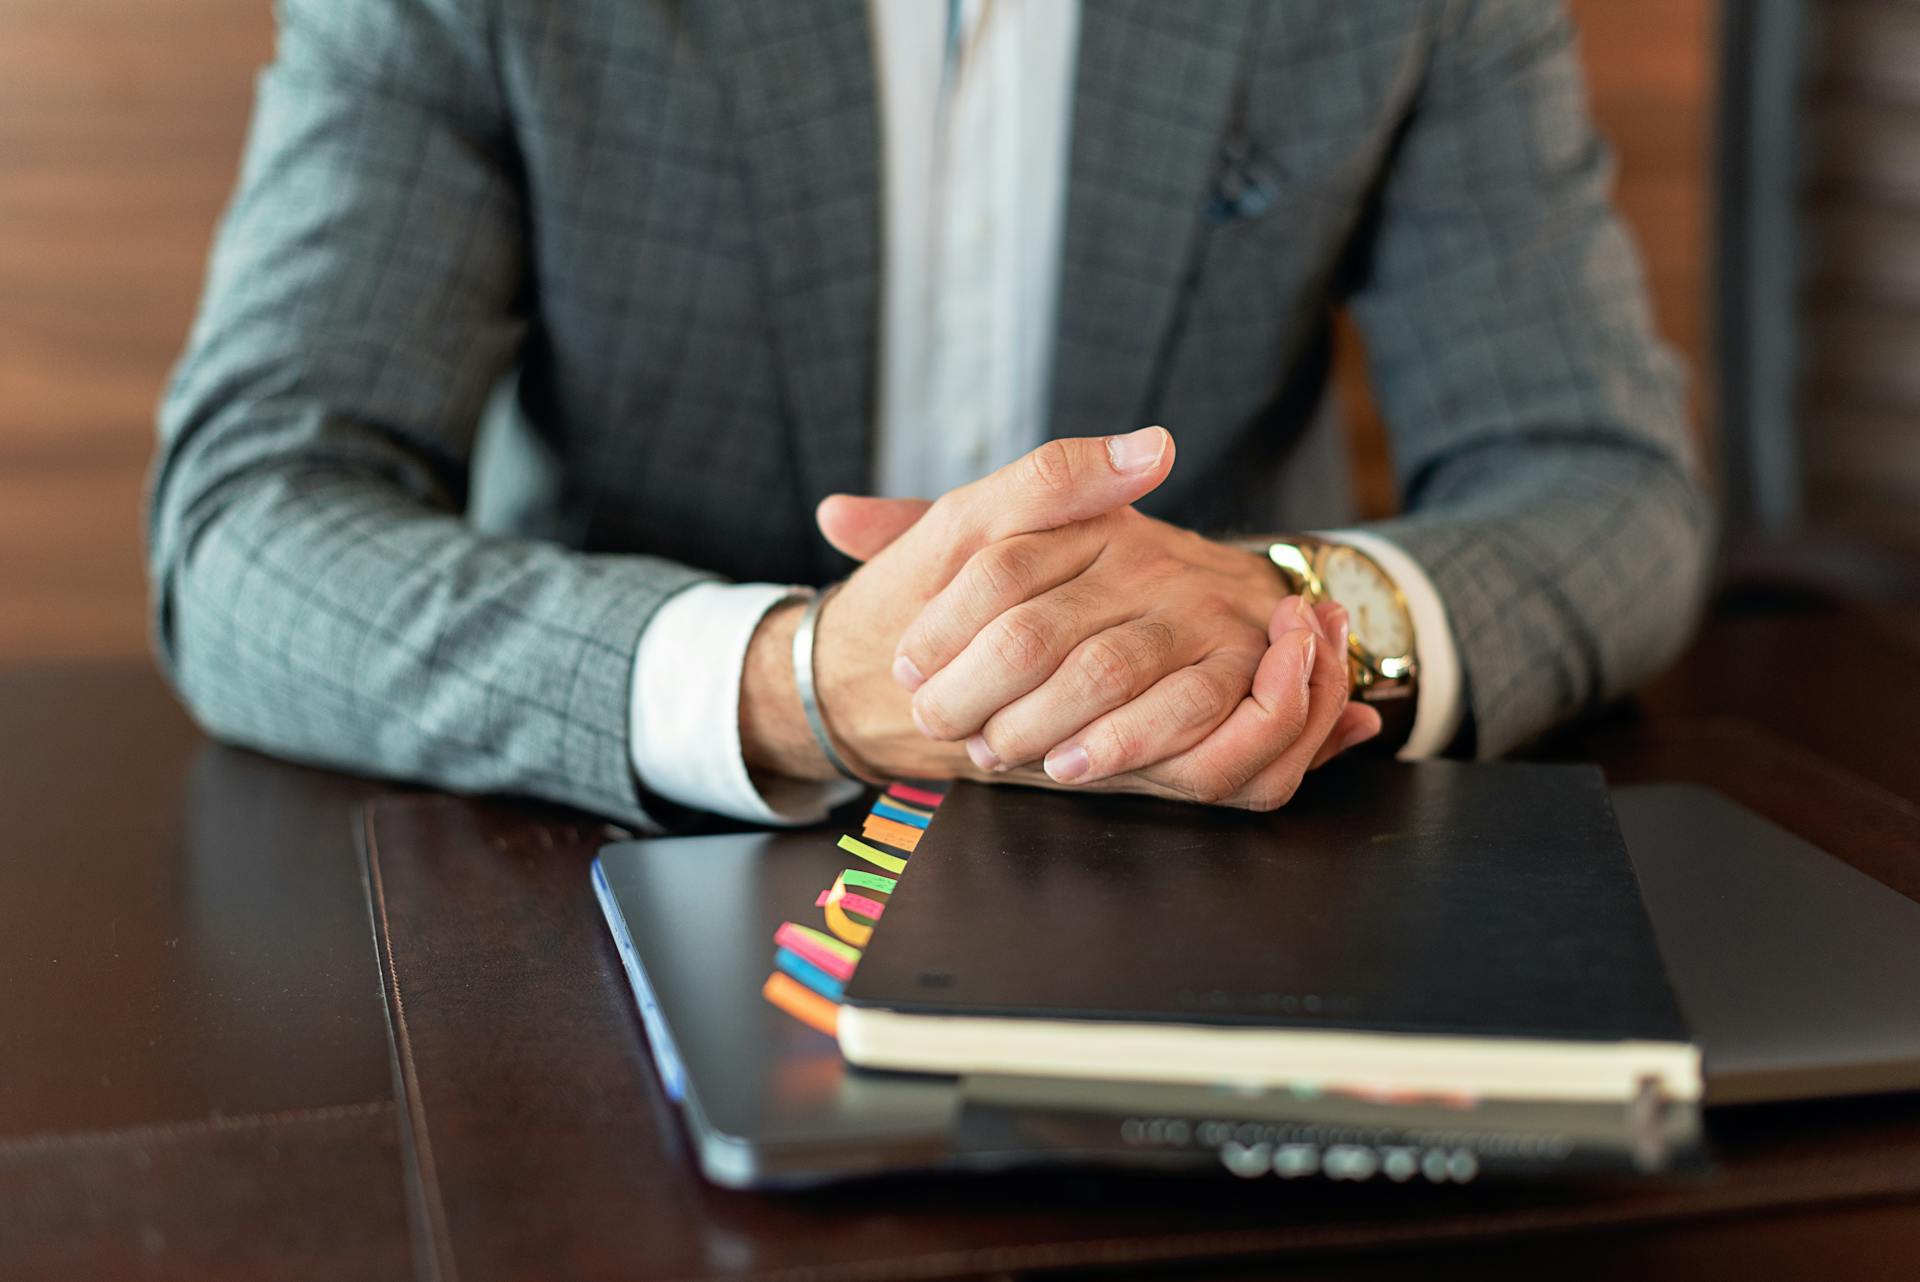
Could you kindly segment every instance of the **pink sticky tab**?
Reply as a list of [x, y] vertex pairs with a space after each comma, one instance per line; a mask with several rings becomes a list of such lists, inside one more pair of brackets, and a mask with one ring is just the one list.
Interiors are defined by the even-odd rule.
[[822, 890], [819, 894], [814, 902], [814, 906], [823, 908], [829, 899], [830, 891]]
[[854, 962], [825, 948], [811, 936], [790, 923], [784, 923], [775, 934], [775, 943], [790, 949], [836, 978], [843, 980], [851, 979], [854, 969]]
[[901, 800], [931, 808], [937, 808], [943, 800], [943, 795], [896, 782], [887, 789], [888, 794]]
[[884, 911], [884, 905], [863, 895], [849, 892], [844, 895], [840, 902], [843, 908], [850, 913], [856, 913], [873, 920], [878, 920]]

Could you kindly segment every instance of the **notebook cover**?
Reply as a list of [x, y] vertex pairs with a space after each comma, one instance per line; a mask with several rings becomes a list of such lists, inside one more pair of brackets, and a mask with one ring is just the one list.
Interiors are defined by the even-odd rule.
[[1598, 769], [1589, 766], [1350, 763], [1318, 773], [1290, 806], [1266, 815], [1135, 798], [956, 785], [918, 849], [846, 993], [846, 1003], [912, 1013], [1168, 1022], [1566, 1039], [1688, 1041], [1688, 1035]]

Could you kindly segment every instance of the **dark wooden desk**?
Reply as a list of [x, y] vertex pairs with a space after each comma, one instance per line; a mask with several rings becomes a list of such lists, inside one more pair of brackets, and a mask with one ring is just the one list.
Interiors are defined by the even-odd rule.
[[[150, 674], [135, 668], [73, 666], [0, 670], [0, 1244], [0, 1277], [456, 1277], [410, 1195], [407, 1129], [355, 825], [360, 803], [398, 790], [207, 744]], [[1920, 677], [1920, 629], [1913, 618], [1821, 615], [1717, 621], [1681, 666], [1631, 709], [1543, 745], [1543, 755], [1599, 758], [1618, 781], [1661, 778], [1706, 782], [1920, 899]], [[1865, 1191], [1818, 1204], [1555, 1231], [1454, 1243], [1417, 1234], [1372, 1245], [1333, 1234], [1282, 1261], [1212, 1260], [1207, 1276], [1481, 1276], [1500, 1269], [1567, 1277], [1714, 1275], [1891, 1278], [1920, 1260], [1920, 1198]], [[670, 1208], [682, 1216], [726, 1208], [704, 1268], [720, 1274], [757, 1271], [756, 1232], [797, 1218], [824, 1232], [839, 1220], [832, 1195], [781, 1206], [736, 1196]], [[1095, 1256], [1034, 1249], [1003, 1256], [917, 1257], [915, 1276], [1016, 1272], [1048, 1261], [1093, 1272]], [[1062, 1220], [1083, 1213], [1099, 1184], [1025, 1185], [1020, 1232], [1044, 1244], [1053, 1196]], [[1880, 1106], [1898, 1128], [1920, 1126], [1920, 1105], [1899, 1101], [1838, 1106], [1832, 1124], [1857, 1127]], [[985, 1242], [1008, 1238], [984, 1217], [992, 1201], [957, 1189]], [[1797, 1109], [1782, 1127], [1816, 1135], [1826, 1114]], [[633, 1207], [636, 1233], [669, 1208]], [[554, 1261], [594, 1258], [555, 1242]], [[511, 1213], [541, 1217], [532, 1199]]]

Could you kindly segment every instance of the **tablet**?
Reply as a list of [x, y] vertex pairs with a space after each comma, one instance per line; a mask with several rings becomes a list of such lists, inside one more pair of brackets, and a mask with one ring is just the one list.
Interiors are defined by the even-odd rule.
[[1704, 1057], [1708, 1106], [1920, 1090], [1920, 905], [1708, 788], [1663, 784], [1616, 788], [1615, 805], [1665, 961]]
[[[663, 1089], [682, 1109], [690, 1142], [708, 1179], [732, 1187], [791, 1187], [886, 1171], [1023, 1164], [1033, 1156], [955, 1143], [965, 1101], [953, 1079], [850, 1070], [833, 1039], [799, 1022], [761, 998], [782, 921], [800, 920], [848, 861], [828, 828], [614, 842], [595, 860], [593, 882], [632, 988]], [[1920, 1088], [1920, 917], [1919, 905], [1713, 792], [1679, 784], [1616, 789], [1613, 797], [1669, 970], [1706, 1057], [1708, 1103], [1717, 1105]]]

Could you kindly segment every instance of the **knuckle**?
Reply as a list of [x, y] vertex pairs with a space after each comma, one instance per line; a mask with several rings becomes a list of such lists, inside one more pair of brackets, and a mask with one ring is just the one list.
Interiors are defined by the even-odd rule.
[[1271, 812], [1288, 804], [1296, 793], [1300, 782], [1299, 777], [1290, 771], [1279, 778], [1270, 780], [1263, 780], [1250, 787], [1245, 798], [1246, 808], [1258, 812]]
[[1003, 710], [990, 717], [979, 731], [996, 757], [1006, 766], [1019, 766], [1035, 760], [1050, 744], [1034, 744], [1030, 726], [1024, 725], [1016, 714]]
[[1079, 660], [1080, 677], [1088, 693], [1095, 699], [1110, 705], [1129, 696], [1133, 692], [1136, 663], [1125, 647], [1105, 637], [1091, 639], [1084, 647]]
[[992, 653], [998, 661], [1011, 671], [1030, 674], [1048, 665], [1052, 652], [1052, 640], [1050, 632], [1038, 619], [1032, 610], [1015, 610], [1003, 615], [992, 626], [988, 640]]
[[1205, 804], [1219, 804], [1226, 801], [1238, 790], [1240, 782], [1230, 770], [1214, 763], [1196, 763], [1188, 768], [1180, 781], [1181, 788], [1195, 801]]
[[1045, 442], [1027, 455], [1025, 464], [1026, 478], [1038, 492], [1054, 495], [1061, 494], [1073, 489], [1074, 471], [1072, 452], [1064, 441], [1055, 439]]
[[1287, 744], [1295, 742], [1307, 731], [1312, 710], [1309, 704], [1295, 700], [1290, 700], [1283, 704], [1273, 725], [1275, 741]]
[[1178, 725], [1186, 727], [1214, 724], [1228, 711], [1231, 699], [1224, 680], [1202, 668], [1193, 668], [1185, 671], [1170, 689], [1173, 716]]
[[914, 716], [923, 732], [935, 740], [950, 741], [965, 737], [966, 731], [958, 725], [946, 709], [941, 705], [938, 695], [923, 692], [915, 696], [913, 703]]
[[1033, 543], [1026, 539], [1015, 539], [993, 545], [977, 555], [975, 563], [980, 595], [986, 601], [1023, 600], [1029, 598], [1040, 579], [1039, 554]]
[[1105, 771], [1128, 769], [1140, 764], [1146, 755], [1146, 739], [1141, 727], [1133, 723], [1114, 720], [1102, 727], [1086, 746], [1090, 757], [1097, 767]]

